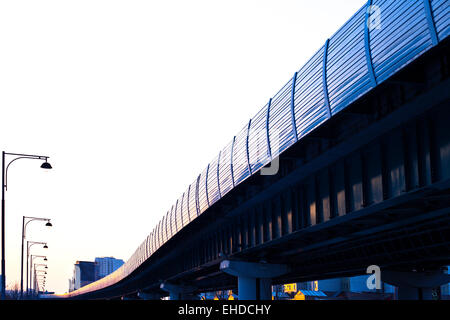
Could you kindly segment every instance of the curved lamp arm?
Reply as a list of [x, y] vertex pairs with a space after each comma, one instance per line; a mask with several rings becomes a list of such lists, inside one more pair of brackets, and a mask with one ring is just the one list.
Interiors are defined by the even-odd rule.
[[26, 159], [45, 160], [46, 163], [49, 157], [47, 156], [32, 155], [24, 154], [6, 153], [7, 152], [3, 153], [6, 155], [10, 155], [17, 156], [17, 157], [10, 161], [6, 167], [5, 172], [5, 182], [4, 187], [6, 191], [7, 189], [7, 175], [9, 167], [14, 161], [21, 159]]
[[27, 241], [28, 249], [29, 251], [33, 245], [38, 244], [47, 245], [47, 243], [45, 242]]
[[[24, 219], [30, 219], [25, 223], [24, 227], [24, 231], [23, 234], [24, 240], [26, 237], [26, 228], [29, 223], [33, 221], [46, 221], [50, 222], [51, 219], [47, 218], [33, 217], [28, 217], [24, 216]], [[6, 185], [5, 183], [5, 187], [6, 189]], [[6, 176], [5, 177], [6, 179]]]

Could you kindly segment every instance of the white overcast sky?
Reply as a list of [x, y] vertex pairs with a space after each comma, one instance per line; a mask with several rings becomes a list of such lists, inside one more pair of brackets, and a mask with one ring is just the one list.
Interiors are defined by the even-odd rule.
[[75, 260], [92, 260], [100, 256], [112, 256], [126, 260], [203, 168], [318, 49], [341, 26], [367, 1], [361, 0], [277, 0], [239, 1], [235, 0], [149, 1], [79, 1], [0, 1], [0, 147], [7, 152], [49, 155], [54, 171], [39, 170], [40, 162], [35, 160], [18, 160], [9, 169], [9, 186], [6, 196], [7, 284], [20, 281], [20, 248], [22, 215], [52, 218], [53, 227], [47, 230], [42, 223], [34, 222], [28, 226], [28, 240], [48, 242], [48, 251], [34, 245], [32, 253], [49, 255], [47, 290], [66, 293]]

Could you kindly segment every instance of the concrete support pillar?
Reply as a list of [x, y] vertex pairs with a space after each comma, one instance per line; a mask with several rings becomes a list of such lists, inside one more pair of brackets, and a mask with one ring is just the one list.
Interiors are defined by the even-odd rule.
[[447, 283], [450, 282], [450, 275], [438, 271], [426, 272], [409, 272], [387, 271], [382, 271], [381, 274], [382, 281], [398, 287], [398, 300], [432, 300], [432, 289]]
[[192, 286], [182, 285], [173, 284], [168, 282], [164, 282], [160, 284], [160, 289], [165, 290], [163, 291], [169, 292], [169, 296], [170, 300], [199, 300], [199, 299], [198, 295], [197, 295], [192, 292], [195, 292], [196, 288]]
[[280, 276], [288, 272], [289, 270], [288, 266], [279, 264], [255, 263], [231, 260], [225, 260], [221, 262], [220, 269], [224, 272], [234, 276], [238, 277], [238, 292], [239, 300], [272, 300], [272, 278]]

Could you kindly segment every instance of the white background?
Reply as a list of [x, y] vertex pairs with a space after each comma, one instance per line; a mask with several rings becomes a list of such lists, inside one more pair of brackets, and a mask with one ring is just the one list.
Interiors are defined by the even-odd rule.
[[7, 285], [19, 282], [22, 215], [52, 218], [53, 228], [47, 229], [38, 221], [28, 226], [28, 240], [48, 241], [48, 251], [34, 245], [33, 254], [47, 254], [49, 271], [46, 289], [60, 293], [66, 292], [75, 260], [92, 260], [100, 256], [112, 256], [126, 260], [207, 164], [257, 112], [322, 45], [342, 25], [364, 4], [364, 0], [348, 0], [206, 1], [111, 1], [0, 1], [0, 148], [8, 152], [49, 155], [54, 169], [50, 171], [41, 170], [39, 160], [20, 160], [11, 165], [9, 187], [6, 195]]

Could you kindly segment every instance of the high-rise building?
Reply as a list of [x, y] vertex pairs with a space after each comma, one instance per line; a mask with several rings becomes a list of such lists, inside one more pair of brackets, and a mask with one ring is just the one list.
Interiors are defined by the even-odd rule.
[[74, 274], [72, 279], [69, 283], [69, 291], [76, 290], [96, 280], [95, 275], [96, 273], [95, 262], [87, 261], [77, 261], [74, 266]]
[[97, 257], [96, 259], [95, 257], [96, 269], [96, 280], [100, 279], [113, 272], [119, 268], [125, 263], [122, 259], [116, 259], [113, 257]]

